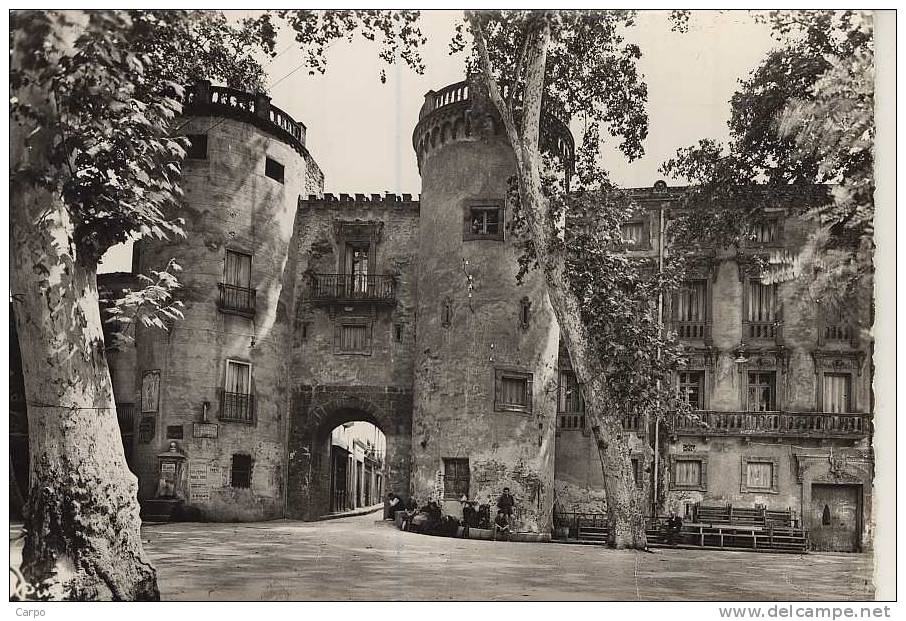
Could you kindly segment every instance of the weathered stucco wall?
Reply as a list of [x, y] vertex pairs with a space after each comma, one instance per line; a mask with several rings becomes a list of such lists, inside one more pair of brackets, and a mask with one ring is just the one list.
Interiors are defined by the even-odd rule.
[[[515, 283], [517, 253], [507, 230], [507, 241], [463, 240], [464, 210], [471, 199], [503, 200], [514, 167], [512, 150], [488, 121], [476, 135], [465, 136], [461, 127], [457, 138], [441, 144], [421, 161], [423, 184], [417, 267], [418, 292], [412, 444], [411, 493], [420, 501], [443, 497], [444, 458], [468, 459], [470, 471], [469, 496], [494, 506], [503, 487], [508, 486], [516, 498], [516, 521], [519, 529], [536, 532], [548, 532], [553, 500], [554, 445], [558, 332], [539, 274], [532, 272], [521, 286]], [[532, 374], [532, 412], [495, 411], [495, 369], [508, 369]], [[526, 328], [520, 326], [520, 299], [529, 299], [531, 320]], [[450, 322], [445, 326], [442, 309], [446, 301], [450, 307]], [[454, 513], [459, 504], [452, 498], [445, 508]], [[439, 133], [440, 140], [453, 137], [448, 128]], [[469, 298], [469, 275], [475, 288]]]

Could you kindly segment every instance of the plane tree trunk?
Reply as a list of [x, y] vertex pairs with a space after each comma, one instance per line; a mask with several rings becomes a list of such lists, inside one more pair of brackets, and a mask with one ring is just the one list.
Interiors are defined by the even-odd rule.
[[647, 542], [639, 492], [634, 483], [628, 438], [622, 427], [621, 416], [614, 410], [607, 397], [605, 366], [595, 351], [593, 342], [581, 318], [581, 304], [569, 287], [570, 280], [564, 257], [556, 242], [560, 233], [557, 223], [548, 216], [549, 206], [541, 182], [540, 122], [547, 53], [551, 35], [549, 22], [542, 20], [533, 35], [526, 38], [524, 54], [525, 79], [519, 128], [510, 107], [502, 97], [494, 78], [478, 17], [473, 13], [470, 17], [473, 34], [478, 48], [481, 73], [491, 99], [500, 115], [516, 157], [520, 204], [533, 245], [539, 268], [543, 273], [549, 298], [578, 380], [582, 384], [587, 416], [592, 418], [594, 435], [602, 466], [609, 522], [610, 542], [617, 548], [647, 548]]
[[[155, 571], [142, 550], [136, 477], [128, 470], [120, 438], [111, 380], [106, 363], [96, 280], [97, 258], [78, 256], [74, 227], [54, 179], [59, 178], [48, 156], [54, 128], [10, 119], [10, 289], [20, 343], [28, 416], [30, 464], [30, 487], [27, 500], [22, 571], [37, 597], [49, 599], [104, 600], [159, 600]], [[48, 94], [33, 86], [21, 89], [16, 96], [44, 112], [52, 112]], [[28, 53], [19, 43], [13, 47], [13, 67]]]

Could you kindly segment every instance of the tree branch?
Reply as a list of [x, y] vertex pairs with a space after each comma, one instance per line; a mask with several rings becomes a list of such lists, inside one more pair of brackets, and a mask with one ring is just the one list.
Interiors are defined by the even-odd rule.
[[502, 97], [498, 86], [495, 80], [485, 38], [478, 13], [474, 11], [466, 11], [476, 45], [478, 49], [481, 68], [481, 74], [488, 90], [489, 96], [500, 114], [517, 159], [517, 161], [521, 159], [521, 155], [519, 147], [520, 137], [512, 114]]
[[539, 17], [540, 27], [536, 34], [536, 42], [528, 48], [535, 55], [527, 65], [523, 102], [522, 135], [527, 145], [538, 146], [540, 129], [541, 107], [543, 97], [547, 58], [547, 53], [551, 37], [551, 31], [549, 15], [547, 11]]

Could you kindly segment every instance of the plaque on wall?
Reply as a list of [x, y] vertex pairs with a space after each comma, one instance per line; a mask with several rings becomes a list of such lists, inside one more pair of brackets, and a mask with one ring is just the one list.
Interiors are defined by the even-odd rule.
[[155, 418], [152, 416], [143, 416], [140, 421], [138, 433], [140, 442], [145, 443], [149, 443], [153, 439], [155, 431]]
[[160, 370], [150, 370], [144, 372], [142, 376], [141, 398], [142, 404], [142, 412], [158, 412], [159, 400], [160, 378]]
[[193, 423], [193, 438], [218, 438], [218, 425], [213, 423]]

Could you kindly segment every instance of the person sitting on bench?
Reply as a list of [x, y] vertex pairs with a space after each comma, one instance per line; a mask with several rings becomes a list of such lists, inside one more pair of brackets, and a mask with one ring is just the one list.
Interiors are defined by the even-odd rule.
[[680, 537], [683, 521], [681, 517], [676, 514], [675, 510], [671, 510], [668, 518], [666, 522], [667, 543], [672, 546], [676, 546]]
[[494, 539], [496, 540], [498, 533], [502, 533], [507, 540], [509, 538], [510, 530], [509, 518], [504, 512], [503, 510], [499, 510], [494, 521]]

